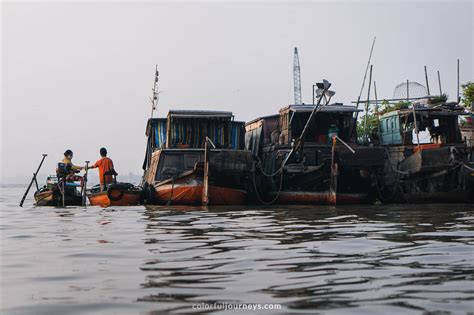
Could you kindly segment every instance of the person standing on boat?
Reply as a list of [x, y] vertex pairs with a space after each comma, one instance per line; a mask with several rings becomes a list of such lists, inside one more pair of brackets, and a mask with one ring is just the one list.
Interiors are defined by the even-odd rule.
[[97, 168], [99, 169], [99, 177], [100, 181], [101, 191], [103, 191], [105, 187], [105, 185], [109, 184], [113, 182], [113, 178], [112, 175], [117, 175], [114, 169], [113, 161], [108, 157], [107, 156], [107, 152], [106, 148], [101, 148], [100, 151], [101, 158], [95, 162], [92, 166], [89, 166], [90, 169]]
[[68, 149], [64, 153], [64, 158], [62, 161], [63, 164], [65, 164], [67, 172], [65, 179], [69, 182], [80, 181], [82, 187], [83, 183], [83, 177], [75, 174], [81, 171], [85, 167], [77, 166], [72, 163], [73, 153], [72, 151]]

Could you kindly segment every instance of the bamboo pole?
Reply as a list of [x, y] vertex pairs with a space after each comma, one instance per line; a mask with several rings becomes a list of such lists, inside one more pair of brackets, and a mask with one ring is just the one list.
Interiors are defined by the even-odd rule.
[[[416, 112], [415, 105], [416, 104], [412, 103], [412, 110], [414, 122], [415, 131], [417, 140], [418, 150], [420, 149], [419, 133], [418, 128], [416, 116]], [[409, 99], [409, 80], [407, 80], [407, 102]]]
[[440, 97], [443, 93], [442, 92], [441, 82], [439, 69], [437, 72], [438, 80]]
[[369, 81], [368, 90], [367, 100], [365, 108], [364, 130], [366, 144], [367, 142], [368, 144], [368, 129], [367, 131], [368, 125], [367, 127], [368, 121], [368, 114], [369, 106], [370, 94], [370, 90], [372, 83], [372, 75], [373, 65], [370, 65]]
[[376, 81], [374, 81], [374, 85], [375, 101], [375, 106], [377, 121], [377, 128], [379, 139], [380, 143], [381, 141], [380, 122], [380, 117], [378, 101], [377, 90], [376, 85]]
[[428, 78], [427, 70], [427, 66], [424, 66], [425, 78], [426, 86], [427, 90], [427, 94], [430, 95], [429, 83]]
[[457, 61], [457, 101], [459, 104], [461, 100], [460, 97], [460, 62], [458, 58]]

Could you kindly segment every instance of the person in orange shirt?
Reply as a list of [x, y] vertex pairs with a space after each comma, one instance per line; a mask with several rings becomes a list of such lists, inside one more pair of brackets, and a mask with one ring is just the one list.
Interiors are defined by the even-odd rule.
[[88, 167], [92, 169], [94, 168], [98, 168], [99, 170], [99, 176], [101, 188], [101, 191], [103, 191], [106, 185], [112, 183], [113, 179], [112, 175], [117, 175], [114, 169], [113, 161], [109, 158], [107, 156], [107, 152], [106, 148], [101, 148], [100, 151], [101, 159], [98, 160], [91, 166]]

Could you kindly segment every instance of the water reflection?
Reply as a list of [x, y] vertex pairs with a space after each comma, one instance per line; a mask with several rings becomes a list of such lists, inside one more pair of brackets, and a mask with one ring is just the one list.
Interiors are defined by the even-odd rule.
[[217, 301], [248, 303], [281, 303], [286, 310], [338, 310], [343, 313], [356, 310], [361, 312], [377, 310], [381, 305], [394, 312], [406, 313], [411, 310], [470, 312], [473, 306], [472, 300], [474, 271], [472, 261], [474, 233], [473, 228], [474, 219], [471, 206], [449, 206], [450, 212], [439, 206], [415, 206], [408, 212], [406, 206], [382, 207], [314, 207], [256, 208], [245, 211], [209, 208], [206, 212], [160, 207], [147, 207], [144, 214], [146, 223], [144, 243], [154, 258], [146, 260], [140, 268], [145, 274], [145, 281], [141, 284], [145, 294], [138, 301], [157, 302], [160, 307], [173, 310], [191, 309], [193, 303], [213, 303]]
[[[0, 274], [2, 280], [0, 314], [150, 314], [192, 312], [193, 303], [233, 302], [281, 304], [283, 314], [298, 312], [333, 314], [402, 314], [469, 313], [474, 309], [474, 210], [472, 205], [426, 205], [334, 207], [230, 207], [222, 208], [158, 207], [127, 207], [123, 208], [75, 207], [64, 209], [25, 207], [20, 209], [17, 204], [23, 193], [23, 189], [2, 191], [0, 218], [1, 245]], [[218, 310], [218, 314], [233, 313]]]

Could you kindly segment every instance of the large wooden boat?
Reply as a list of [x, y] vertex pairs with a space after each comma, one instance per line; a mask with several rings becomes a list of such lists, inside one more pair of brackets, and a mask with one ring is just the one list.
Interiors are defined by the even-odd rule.
[[[317, 105], [290, 105], [280, 109], [279, 114], [258, 118], [246, 123], [246, 146], [259, 160], [253, 177], [256, 194], [261, 202], [327, 204], [346, 203], [350, 204], [371, 202], [376, 195], [375, 190], [374, 175], [383, 167], [384, 149], [358, 145], [356, 139], [354, 114], [358, 111], [356, 107], [335, 103], [316, 108]], [[292, 155], [297, 142], [305, 143]], [[316, 112], [313, 119], [309, 118]]]
[[145, 197], [148, 204], [188, 205], [233, 205], [244, 204], [247, 199], [250, 169], [252, 165], [252, 157], [249, 151], [244, 150], [244, 123], [235, 121], [231, 112], [173, 110], [168, 113], [167, 118], [155, 118], [148, 121], [146, 134], [148, 138], [147, 152], [143, 167], [145, 171], [144, 180]]
[[[38, 206], [51, 206], [55, 207], [70, 206], [78, 206], [82, 205], [83, 196], [78, 189], [81, 186], [75, 183], [71, 183], [67, 182], [64, 187], [64, 194], [62, 193], [63, 187], [59, 181], [57, 176], [50, 175], [47, 179], [46, 185], [40, 188], [34, 193], [35, 205]], [[63, 195], [64, 197], [64, 204], [63, 201]]]
[[444, 103], [432, 105], [427, 100], [417, 100], [410, 103], [410, 108], [401, 109], [388, 112], [381, 116], [379, 125], [380, 143], [387, 151], [388, 155], [383, 176], [381, 180], [380, 197], [383, 201], [401, 203], [462, 202], [474, 202], [474, 163], [472, 163], [472, 145], [468, 145], [461, 135], [458, 120], [459, 116], [467, 114], [464, 108], [455, 103]]

